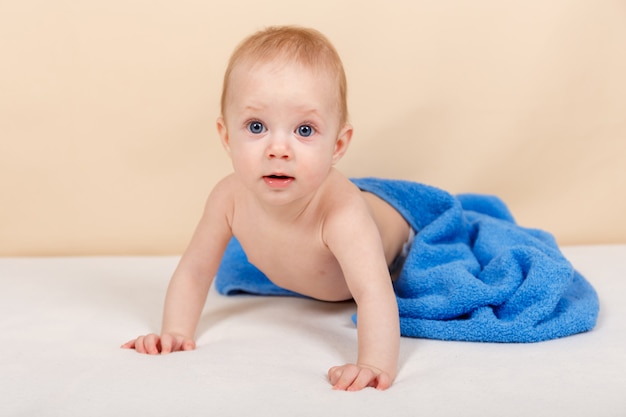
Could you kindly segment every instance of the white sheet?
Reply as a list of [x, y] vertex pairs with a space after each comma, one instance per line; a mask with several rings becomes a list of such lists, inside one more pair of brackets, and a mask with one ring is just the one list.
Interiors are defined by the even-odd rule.
[[600, 295], [601, 311], [597, 328], [589, 333], [537, 344], [479, 344], [402, 338], [400, 371], [394, 386], [384, 393], [369, 389], [356, 393], [334, 392], [325, 378], [328, 367], [354, 360], [356, 353], [356, 333], [350, 319], [355, 307], [350, 303], [332, 304], [293, 298], [240, 297], [226, 298], [211, 292], [199, 327], [197, 351], [161, 356], [146, 356], [118, 348], [121, 343], [139, 334], [159, 330], [163, 295], [170, 275], [178, 259], [174, 257], [26, 258], [0, 258], [0, 416], [193, 416], [198, 415], [231, 416], [265, 415], [278, 416], [390, 415], [397, 416], [626, 416], [626, 245], [563, 248], [564, 253], [594, 286]]

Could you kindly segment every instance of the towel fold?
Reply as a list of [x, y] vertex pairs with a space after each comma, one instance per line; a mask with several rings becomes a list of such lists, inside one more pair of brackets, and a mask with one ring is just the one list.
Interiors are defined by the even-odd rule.
[[[452, 195], [440, 189], [414, 182], [373, 178], [352, 179], [360, 189], [377, 195], [397, 209], [417, 233], [400, 274], [394, 284], [399, 310], [402, 336], [450, 340], [494, 342], [534, 342], [562, 337], [590, 330], [595, 326], [599, 308], [598, 297], [592, 286], [572, 266], [561, 253], [554, 238], [547, 232], [522, 227], [516, 224], [506, 205], [498, 197], [473, 194]], [[237, 240], [233, 238], [226, 251], [216, 278], [216, 290], [225, 295], [244, 293], [264, 295], [299, 295], [274, 285], [261, 271], [249, 263]]]

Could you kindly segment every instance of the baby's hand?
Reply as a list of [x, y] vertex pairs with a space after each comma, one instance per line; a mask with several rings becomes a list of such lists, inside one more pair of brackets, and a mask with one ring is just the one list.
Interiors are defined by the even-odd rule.
[[385, 372], [371, 366], [356, 364], [348, 364], [341, 366], [336, 366], [329, 369], [328, 376], [329, 380], [335, 390], [357, 391], [367, 387], [373, 387], [380, 390], [385, 390], [391, 386], [392, 380], [390, 376]]
[[179, 335], [167, 334], [167, 333], [160, 336], [155, 334], [149, 334], [144, 336], [140, 336], [133, 340], [127, 342], [121, 346], [121, 348], [134, 349], [139, 353], [152, 354], [165, 354], [178, 351], [186, 351], [195, 349], [195, 344], [194, 340]]

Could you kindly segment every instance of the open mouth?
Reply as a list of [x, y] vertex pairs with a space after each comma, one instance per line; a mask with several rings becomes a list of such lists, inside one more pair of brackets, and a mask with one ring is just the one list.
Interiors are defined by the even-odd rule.
[[284, 188], [288, 186], [295, 178], [287, 175], [273, 174], [274, 175], [269, 175], [262, 177], [267, 185], [272, 188]]
[[293, 177], [282, 175], [267, 175], [269, 176], [265, 176], [265, 178], [279, 180], [288, 180], [293, 179]]

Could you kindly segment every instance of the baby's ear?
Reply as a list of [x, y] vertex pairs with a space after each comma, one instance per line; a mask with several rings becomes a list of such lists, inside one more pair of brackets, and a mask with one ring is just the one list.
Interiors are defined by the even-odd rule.
[[221, 142], [224, 148], [230, 156], [230, 153], [229, 138], [225, 120], [223, 116], [219, 116], [217, 120], [217, 127], [218, 133], [220, 137]]
[[353, 129], [350, 124], [345, 124], [343, 128], [340, 131], [337, 139], [335, 145], [332, 162], [335, 164], [343, 157], [347, 150], [349, 146], [352, 137]]

